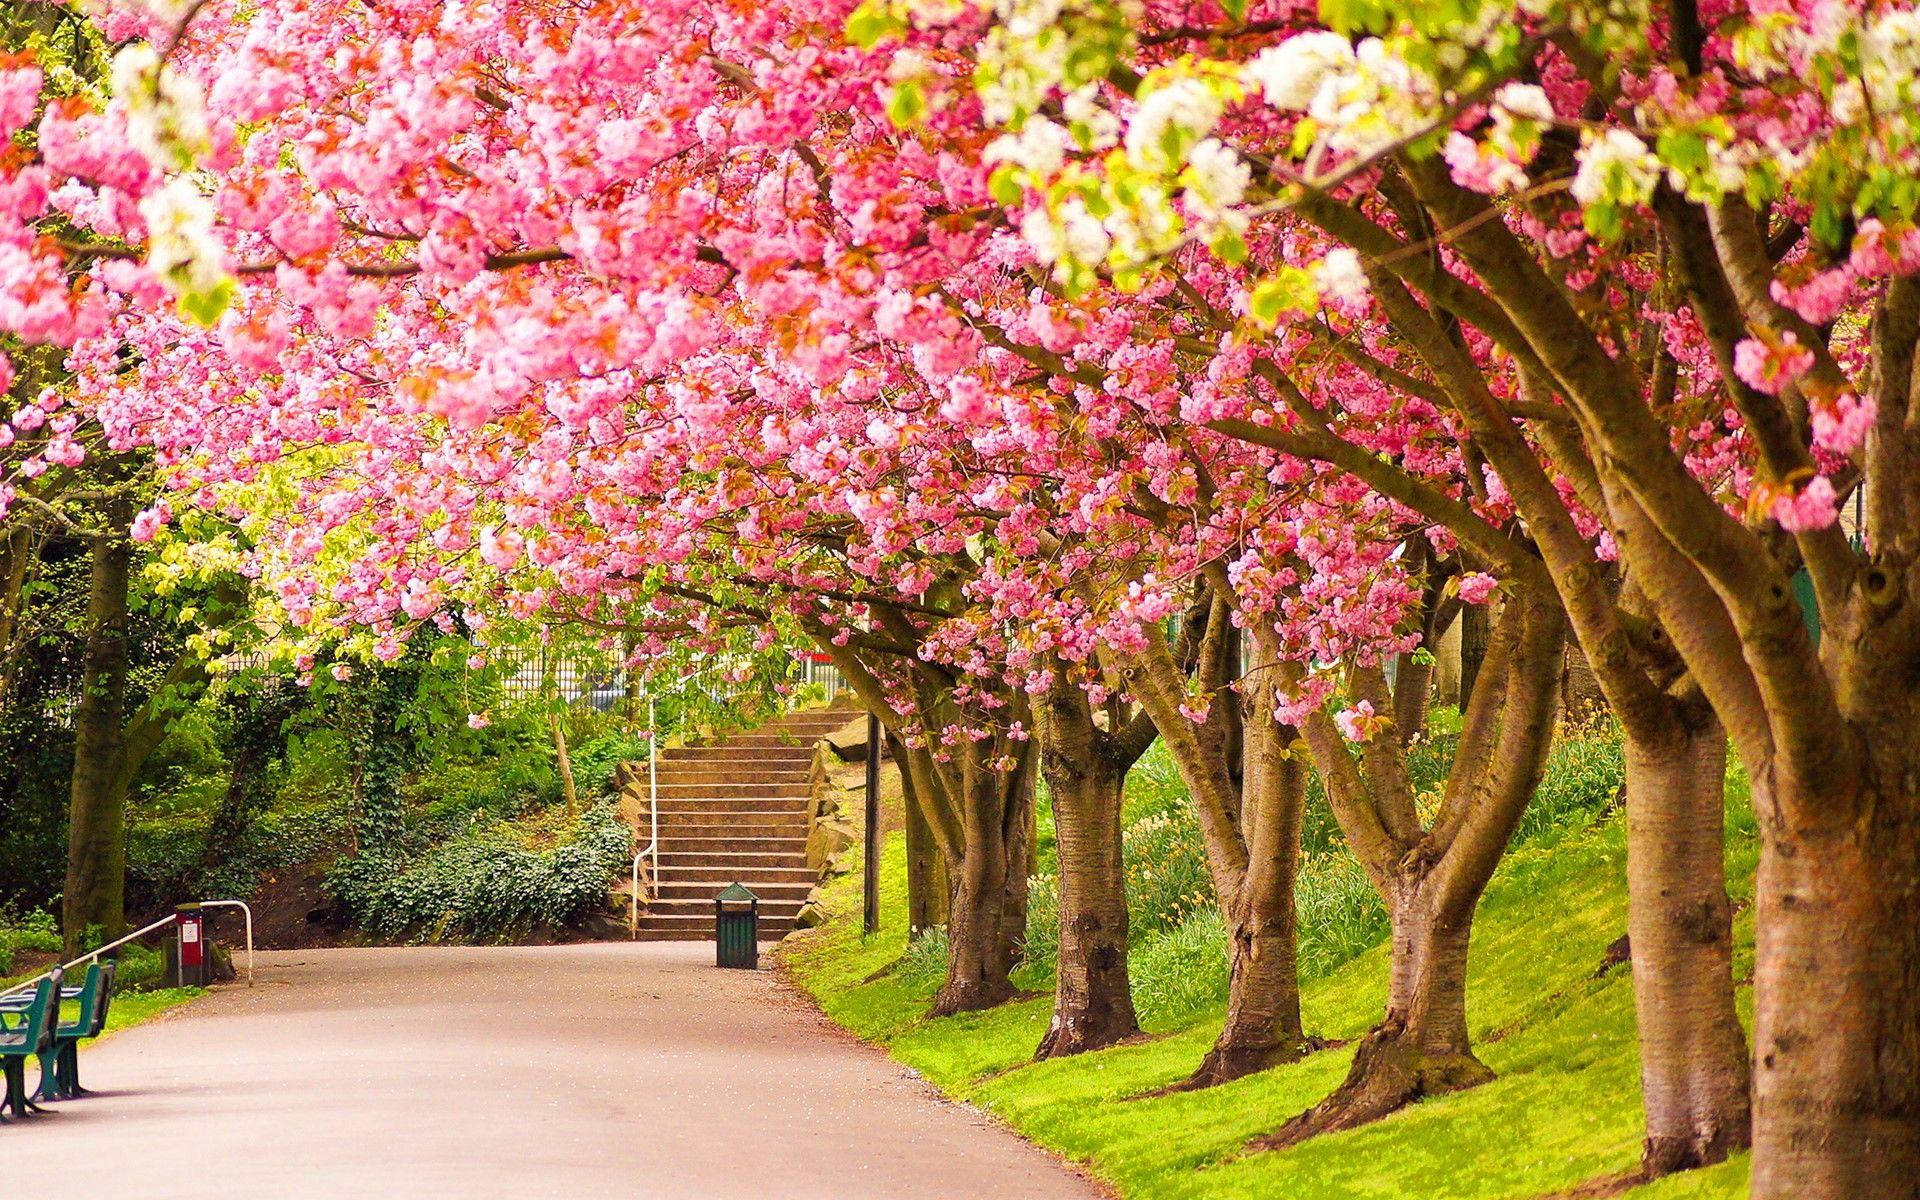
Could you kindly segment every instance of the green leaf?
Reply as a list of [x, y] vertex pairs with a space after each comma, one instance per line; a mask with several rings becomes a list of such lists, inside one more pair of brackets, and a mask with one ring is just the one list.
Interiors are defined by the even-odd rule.
[[1228, 263], [1237, 265], [1245, 262], [1248, 257], [1248, 247], [1242, 236], [1234, 229], [1223, 225], [1213, 236], [1210, 247], [1215, 256]]
[[207, 289], [183, 293], [178, 300], [179, 311], [185, 316], [203, 326], [210, 327], [218, 321], [232, 301], [234, 294], [233, 280], [223, 277], [217, 284]]
[[1319, 306], [1319, 291], [1311, 273], [1303, 268], [1285, 266], [1260, 281], [1253, 288], [1250, 298], [1250, 314], [1256, 322], [1264, 326], [1273, 326], [1282, 314], [1290, 312], [1311, 313]]
[[1005, 163], [993, 172], [989, 180], [989, 190], [994, 199], [1003, 206], [1011, 207], [1020, 203], [1024, 195], [1024, 189], [1018, 180], [1019, 168]]
[[926, 112], [925, 96], [919, 84], [912, 80], [903, 80], [894, 86], [888, 98], [887, 109], [890, 120], [898, 127], [907, 127], [917, 122]]
[[888, 0], [866, 0], [847, 18], [846, 31], [849, 40], [862, 49], [871, 49], [882, 40], [903, 35], [906, 31], [906, 25], [894, 11]]

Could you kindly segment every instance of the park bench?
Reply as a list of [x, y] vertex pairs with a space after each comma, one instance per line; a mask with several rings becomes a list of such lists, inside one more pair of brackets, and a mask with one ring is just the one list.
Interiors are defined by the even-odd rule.
[[29, 1057], [38, 1055], [51, 1044], [53, 1028], [59, 1023], [63, 972], [56, 970], [37, 983], [33, 990], [0, 998], [0, 1067], [4, 1068], [6, 1087], [4, 1101], [0, 1101], [0, 1118], [4, 1118], [4, 1110], [10, 1108], [15, 1117], [21, 1117], [37, 1108], [27, 1096], [24, 1065]]
[[62, 989], [62, 1000], [73, 1005], [72, 1020], [60, 1019], [40, 1052], [41, 1078], [35, 1099], [43, 1102], [77, 1098], [85, 1092], [78, 1082], [78, 1046], [81, 1041], [99, 1036], [104, 1027], [111, 1002], [116, 965], [95, 963], [89, 965], [82, 987]]

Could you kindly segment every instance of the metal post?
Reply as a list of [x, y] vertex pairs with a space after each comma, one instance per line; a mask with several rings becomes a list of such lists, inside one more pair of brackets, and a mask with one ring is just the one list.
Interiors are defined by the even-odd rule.
[[869, 713], [867, 720], [867, 751], [865, 775], [865, 821], [863, 867], [864, 912], [863, 927], [865, 933], [875, 933], [879, 927], [879, 877], [881, 845], [881, 822], [879, 798], [880, 724], [876, 715]]

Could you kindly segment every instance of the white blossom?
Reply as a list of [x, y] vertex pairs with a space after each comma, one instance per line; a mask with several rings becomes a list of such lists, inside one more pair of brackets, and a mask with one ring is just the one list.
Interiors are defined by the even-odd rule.
[[1556, 116], [1551, 103], [1543, 89], [1536, 85], [1508, 82], [1493, 94], [1493, 105], [1496, 121], [1502, 116], [1530, 121], [1540, 124], [1551, 124]]
[[1341, 247], [1330, 250], [1313, 270], [1314, 281], [1323, 295], [1338, 302], [1358, 303], [1365, 301], [1369, 290], [1367, 278], [1357, 253], [1349, 248]]
[[1660, 178], [1661, 166], [1641, 139], [1627, 130], [1612, 127], [1598, 137], [1588, 134], [1578, 155], [1579, 166], [1571, 186], [1572, 195], [1584, 206], [1607, 199], [1637, 204], [1648, 199]]
[[1179, 165], [1169, 156], [1169, 142], [1199, 141], [1210, 133], [1225, 111], [1223, 101], [1199, 79], [1183, 78], [1152, 90], [1141, 101], [1124, 137], [1127, 157], [1136, 167], [1146, 170], [1167, 170]]
[[1111, 238], [1101, 222], [1089, 213], [1078, 196], [1070, 198], [1061, 205], [1060, 223], [1065, 252], [1073, 261], [1084, 264], [1094, 264], [1105, 258], [1111, 246]]
[[1355, 60], [1354, 50], [1347, 38], [1334, 32], [1321, 30], [1301, 33], [1261, 52], [1243, 69], [1247, 80], [1257, 85], [1269, 103], [1285, 111], [1305, 111], [1328, 76], [1350, 68]]
[[185, 291], [203, 291], [214, 287], [223, 277], [222, 248], [214, 235], [214, 211], [207, 197], [188, 180], [176, 176], [140, 200], [137, 208], [147, 227], [148, 266], [157, 276], [170, 280]]
[[110, 77], [114, 100], [124, 113], [129, 141], [150, 161], [164, 169], [186, 168], [211, 149], [211, 138], [206, 119], [204, 95], [196, 81], [164, 64], [152, 46], [144, 42], [131, 42], [114, 56]]
[[1043, 208], [1034, 208], [1023, 217], [1021, 224], [1021, 234], [1040, 262], [1050, 264], [1059, 262], [1065, 254], [1066, 244], [1060, 228], [1051, 215]]
[[1120, 121], [1112, 111], [1098, 103], [1098, 84], [1087, 84], [1068, 93], [1062, 100], [1062, 111], [1069, 125], [1082, 128], [1086, 140], [1082, 148], [1089, 151], [1105, 150], [1119, 143], [1121, 132]]
[[987, 164], [1012, 163], [1044, 178], [1057, 174], [1063, 165], [1070, 138], [1064, 128], [1043, 117], [1029, 118], [1018, 133], [1002, 134], [985, 149], [984, 157]]
[[1410, 67], [1378, 38], [1368, 38], [1355, 50], [1352, 70], [1326, 76], [1307, 107], [1308, 115], [1331, 131], [1329, 142], [1334, 148], [1363, 156], [1382, 150], [1420, 126], [1427, 116], [1417, 105], [1427, 90]]
[[1237, 205], [1244, 197], [1251, 178], [1250, 169], [1235, 152], [1216, 139], [1208, 138], [1196, 145], [1188, 158], [1189, 196], [1199, 201], [1209, 213]]

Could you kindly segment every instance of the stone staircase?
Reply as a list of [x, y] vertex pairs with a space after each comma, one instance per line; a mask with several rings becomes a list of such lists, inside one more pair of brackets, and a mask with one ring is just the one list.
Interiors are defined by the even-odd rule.
[[[795, 918], [819, 878], [807, 861], [814, 746], [819, 739], [840, 729], [857, 716], [857, 710], [836, 708], [788, 714], [752, 731], [727, 736], [712, 744], [663, 750], [659, 764], [659, 856], [653, 898], [640, 914], [638, 930], [641, 940], [700, 940], [714, 937], [714, 896], [737, 880], [760, 897], [760, 936], [775, 941], [793, 929]], [[637, 818], [641, 846], [649, 836], [646, 766], [640, 763], [633, 783], [640, 800]]]

